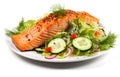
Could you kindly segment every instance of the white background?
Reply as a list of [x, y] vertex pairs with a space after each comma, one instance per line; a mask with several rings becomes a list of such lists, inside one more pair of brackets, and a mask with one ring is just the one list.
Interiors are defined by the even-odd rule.
[[[87, 77], [120, 77], [120, 72], [119, 74], [120, 68], [120, 45], [120, 41], [119, 37], [120, 33], [120, 23], [119, 25], [120, 19], [120, 9], [119, 11], [120, 4], [119, 0], [0, 0], [0, 77], [46, 77], [53, 76], [53, 77], [57, 76], [61, 77], [68, 76], [74, 77], [72, 76]], [[24, 58], [17, 55], [10, 50], [7, 45], [5, 38], [4, 29], [6, 28], [11, 29], [18, 25], [18, 23], [21, 19], [23, 17], [26, 19], [24, 20], [31, 19], [37, 19], [45, 13], [50, 11], [49, 9], [52, 4], [57, 4], [55, 3], [59, 3], [63, 5], [68, 9], [71, 9], [81, 11], [86, 11], [100, 19], [100, 20], [107, 29], [117, 34], [118, 36], [116, 43], [115, 48], [110, 49], [108, 53], [96, 59], [88, 61], [75, 63], [67, 63], [59, 64], [49, 63], [39, 62], [27, 59]]]

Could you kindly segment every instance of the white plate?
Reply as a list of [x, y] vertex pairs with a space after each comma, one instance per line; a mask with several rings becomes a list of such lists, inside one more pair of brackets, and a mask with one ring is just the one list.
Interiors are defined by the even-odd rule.
[[106, 53], [107, 52], [109, 51], [107, 51], [99, 52], [95, 54], [94, 55], [89, 57], [85, 56], [74, 57], [70, 57], [62, 59], [55, 59], [57, 58], [53, 59], [45, 59], [42, 55], [35, 52], [36, 51], [31, 51], [21, 52], [13, 43], [11, 39], [12, 38], [7, 37], [7, 43], [12, 51], [21, 56], [31, 59], [40, 61], [49, 62], [61, 63], [66, 62], [74, 62], [87, 60], [95, 58], [100, 56]]

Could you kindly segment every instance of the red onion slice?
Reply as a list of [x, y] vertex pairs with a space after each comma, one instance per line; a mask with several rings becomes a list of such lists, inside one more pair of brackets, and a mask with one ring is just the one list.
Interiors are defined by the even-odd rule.
[[53, 59], [58, 55], [54, 54], [52, 55], [44, 58], [49, 59]]
[[95, 52], [98, 51], [99, 47], [98, 45], [95, 45], [95, 49], [91, 52]]
[[98, 23], [98, 26], [102, 29], [106, 28], [100, 23]]
[[68, 52], [65, 56], [65, 58], [70, 56], [71, 55], [73, 51], [72, 47], [68, 47], [67, 50], [68, 48]]

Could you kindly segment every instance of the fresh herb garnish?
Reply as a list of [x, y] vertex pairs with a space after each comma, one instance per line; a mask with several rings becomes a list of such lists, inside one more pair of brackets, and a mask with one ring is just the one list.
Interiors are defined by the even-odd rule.
[[65, 15], [65, 11], [64, 7], [63, 7], [59, 4], [55, 4], [57, 5], [53, 5], [51, 8], [52, 13], [57, 17], [64, 16]]

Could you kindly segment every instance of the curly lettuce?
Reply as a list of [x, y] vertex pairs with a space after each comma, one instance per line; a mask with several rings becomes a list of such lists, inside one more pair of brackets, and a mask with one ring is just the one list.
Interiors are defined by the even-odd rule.
[[27, 20], [25, 23], [24, 18], [22, 18], [20, 22], [19, 21], [19, 25], [13, 30], [10, 30], [6, 29], [5, 31], [7, 36], [10, 36], [18, 34], [24, 31], [25, 30], [26, 30], [32, 26], [33, 26], [34, 23], [35, 25], [35, 20]]

